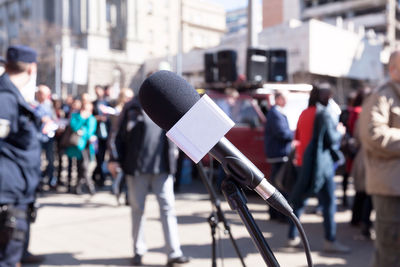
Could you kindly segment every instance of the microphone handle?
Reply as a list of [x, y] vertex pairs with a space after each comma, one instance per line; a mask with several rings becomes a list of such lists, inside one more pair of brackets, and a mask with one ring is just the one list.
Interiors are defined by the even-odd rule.
[[[226, 138], [224, 137], [210, 150], [209, 154], [217, 160], [223, 167], [225, 172], [233, 178], [240, 183], [245, 185], [249, 188], [257, 191], [256, 189], [262, 182], [264, 180], [266, 181], [263, 173], [244, 155]], [[277, 190], [271, 185], [270, 185], [268, 194], [271, 195]]]
[[286, 215], [289, 215], [293, 210], [278, 190], [266, 180], [263, 173], [244, 155], [227, 139], [224, 137], [210, 150], [209, 154], [219, 162], [222, 166], [227, 175], [228, 175], [240, 183], [255, 191], [274, 208]]

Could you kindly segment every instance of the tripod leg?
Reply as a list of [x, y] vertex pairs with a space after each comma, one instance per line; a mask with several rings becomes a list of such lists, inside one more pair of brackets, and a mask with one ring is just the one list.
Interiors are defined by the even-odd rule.
[[216, 238], [215, 238], [217, 223], [216, 218], [214, 213], [213, 213], [209, 216], [208, 221], [211, 229], [212, 241], [212, 267], [216, 267]]
[[243, 256], [241, 254], [238, 246], [230, 230], [230, 226], [228, 222], [225, 217], [220, 205], [220, 201], [215, 191], [210, 182], [207, 178], [205, 173], [204, 168], [201, 162], [200, 161], [197, 165], [199, 175], [208, 192], [210, 196], [211, 201], [215, 207], [217, 212], [217, 223], [221, 221], [224, 225], [225, 231], [228, 233], [233, 246], [241, 262], [243, 267], [246, 267]]
[[232, 210], [236, 210], [241, 218], [247, 229], [253, 241], [257, 247], [263, 258], [268, 267], [278, 267], [280, 266], [278, 262], [259, 228], [250, 212], [247, 207], [245, 198], [243, 194], [239, 189], [235, 183], [229, 179], [225, 179], [222, 184], [222, 190]]

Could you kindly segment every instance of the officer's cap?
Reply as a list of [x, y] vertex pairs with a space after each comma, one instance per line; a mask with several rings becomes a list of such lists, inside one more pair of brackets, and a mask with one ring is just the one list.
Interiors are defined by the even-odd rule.
[[7, 53], [7, 62], [21, 62], [30, 63], [37, 62], [37, 54], [35, 50], [27, 46], [23, 45], [13, 45], [8, 48]]

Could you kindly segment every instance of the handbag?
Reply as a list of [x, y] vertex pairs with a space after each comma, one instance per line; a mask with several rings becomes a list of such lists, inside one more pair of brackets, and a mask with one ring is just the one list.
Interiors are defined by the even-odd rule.
[[297, 169], [293, 162], [295, 151], [294, 153], [294, 149], [289, 155], [288, 159], [282, 166], [279, 170], [275, 178], [275, 183], [278, 189], [288, 194], [291, 192], [297, 180]]
[[62, 135], [60, 140], [60, 144], [61, 148], [65, 148], [73, 146], [77, 146], [81, 137], [78, 132], [73, 131], [73, 130], [69, 124], [65, 129], [64, 133]]
[[348, 133], [346, 133], [342, 138], [341, 140], [340, 149], [343, 153], [346, 156], [351, 159], [354, 159], [358, 151], [359, 147], [357, 140]]

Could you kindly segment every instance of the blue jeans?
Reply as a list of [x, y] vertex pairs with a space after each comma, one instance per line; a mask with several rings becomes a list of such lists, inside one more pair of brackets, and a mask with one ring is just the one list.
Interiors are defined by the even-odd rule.
[[388, 196], [372, 195], [373, 203], [376, 213], [375, 228], [376, 232], [375, 249], [373, 266], [376, 267], [388, 266], [393, 267], [400, 267], [400, 196]]
[[42, 148], [44, 151], [46, 156], [47, 164], [45, 171], [45, 175], [49, 178], [49, 184], [52, 178], [53, 178], [54, 172], [54, 139], [52, 138], [47, 141], [42, 143]]
[[[334, 218], [336, 211], [336, 205], [334, 192], [335, 190], [335, 184], [332, 176], [325, 183], [318, 194], [317, 194], [319, 205], [322, 206], [323, 218], [323, 224], [325, 235], [325, 239], [329, 241], [335, 241], [336, 235], [336, 224]], [[306, 204], [306, 199], [297, 207], [293, 207], [295, 215], [300, 218]], [[297, 229], [294, 224], [290, 222], [288, 237], [291, 239], [295, 238], [298, 234]]]

